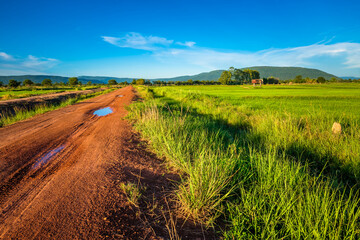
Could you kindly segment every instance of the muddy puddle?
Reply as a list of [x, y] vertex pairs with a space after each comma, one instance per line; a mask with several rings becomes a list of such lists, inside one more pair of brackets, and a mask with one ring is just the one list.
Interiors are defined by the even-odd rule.
[[54, 157], [59, 153], [65, 148], [65, 145], [64, 145], [59, 146], [59, 147], [52, 150], [45, 154], [39, 159], [37, 161], [34, 165], [33, 168], [35, 169], [41, 167], [46, 164]]
[[93, 114], [99, 116], [105, 116], [113, 112], [113, 110], [109, 107], [105, 107], [107, 108], [103, 108], [95, 111]]

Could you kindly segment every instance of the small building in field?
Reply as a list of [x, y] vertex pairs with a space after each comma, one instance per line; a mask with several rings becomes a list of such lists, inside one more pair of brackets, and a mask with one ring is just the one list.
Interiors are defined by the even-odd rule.
[[261, 86], [263, 83], [263, 79], [252, 79], [252, 83], [255, 88], [256, 84], [259, 84]]

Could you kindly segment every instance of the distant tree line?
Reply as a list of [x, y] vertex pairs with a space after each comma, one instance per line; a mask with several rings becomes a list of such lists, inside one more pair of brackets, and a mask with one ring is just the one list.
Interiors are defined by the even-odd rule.
[[283, 80], [279, 82], [282, 83], [288, 84], [293, 83], [319, 83], [338, 82], [360, 82], [360, 79], [345, 79], [337, 78], [333, 77], [328, 80], [323, 77], [312, 78], [306, 77], [305, 78], [301, 75], [299, 75], [294, 78], [295, 79]]
[[[108, 85], [112, 86], [119, 85], [153, 85], [157, 86], [186, 85], [232, 85], [251, 84], [251, 80], [256, 79], [260, 79], [260, 73], [255, 70], [247, 69], [243, 70], [230, 67], [229, 70], [223, 72], [218, 80], [194, 80], [190, 79], [186, 81], [162, 81], [158, 80], [154, 81], [146, 80], [142, 78], [138, 79], [134, 79], [129, 84], [127, 81], [118, 83], [115, 79], [108, 80]], [[360, 79], [343, 79], [332, 77], [329, 81], [323, 77], [311, 78], [307, 77], [303, 78], [302, 75], [297, 75], [294, 79], [284, 80], [274, 77], [263, 78], [263, 84], [280, 84], [303, 83], [316, 83], [339, 82], [353, 82], [360, 83]], [[81, 86], [82, 84], [77, 77], [70, 77], [67, 83], [61, 82], [53, 83], [51, 79], [45, 79], [40, 83], [34, 83], [31, 79], [26, 79], [22, 82], [11, 79], [6, 86], [1, 80], [0, 82], [0, 87], [5, 87], [16, 88], [20, 86], [24, 86], [28, 87], [35, 86], [42, 86], [46, 87], [55, 86]], [[95, 85], [89, 80], [86, 84], [87, 86]], [[107, 84], [104, 83], [102, 84], [94, 84], [99, 86]]]

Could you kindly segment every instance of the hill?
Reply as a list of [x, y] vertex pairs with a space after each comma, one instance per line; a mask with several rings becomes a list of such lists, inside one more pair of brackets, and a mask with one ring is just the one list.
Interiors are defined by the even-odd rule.
[[345, 79], [349, 79], [353, 80], [356, 79], [360, 79], [360, 77], [348, 76], [343, 76], [339, 78]]
[[115, 77], [101, 76], [78, 76], [79, 80], [86, 83], [86, 82], [90, 81], [94, 83], [100, 82], [98, 83], [108, 83], [108, 80], [113, 79], [117, 81], [118, 82], [123, 82], [127, 81], [129, 83], [135, 78], [119, 78]]
[[[8, 84], [8, 81], [12, 79], [17, 80], [15, 81], [23, 82], [23, 80], [28, 79], [32, 80], [35, 83], [40, 83], [45, 79], [51, 79], [53, 83], [61, 83], [59, 82], [67, 83], [68, 81], [68, 77], [59, 76], [51, 75], [21, 75], [17, 76], [0, 76], [0, 81], [4, 83], [4, 84]], [[105, 82], [101, 81], [94, 79], [95, 80], [89, 79], [83, 79], [79, 78], [80, 81], [85, 84], [86, 83], [89, 81], [92, 81], [92, 83], [99, 84], [101, 84]]]
[[[294, 79], [298, 75], [302, 75], [303, 78], [309, 77], [310, 78], [324, 77], [324, 78], [329, 80], [333, 77], [338, 78], [337, 76], [333, 75], [317, 69], [306, 68], [296, 67], [283, 67], [261, 66], [255, 66], [253, 67], [247, 67], [241, 69], [250, 69], [259, 71], [261, 78], [266, 77], [272, 77], [270, 76], [276, 77], [282, 80]], [[214, 71], [201, 73], [196, 75], [189, 75], [176, 77], [172, 78], [167, 78], [153, 79], [151, 80], [172, 81], [186, 81], [190, 79], [195, 80], [218, 80], [224, 70], [216, 70]]]
[[309, 77], [310, 78], [324, 77], [325, 79], [329, 80], [333, 77], [338, 78], [337, 76], [330, 74], [320, 70], [316, 69], [297, 67], [282, 67], [262, 66], [256, 66], [252, 67], [248, 67], [247, 69], [255, 70], [259, 71], [260, 75], [262, 78], [271, 77], [271, 76], [279, 78], [281, 80], [286, 80], [293, 79], [298, 75], [302, 75], [303, 78]]
[[206, 72], [194, 75], [188, 75], [176, 77], [171, 78], [167, 78], [151, 79], [153, 81], [159, 80], [162, 81], [186, 81], [190, 79], [195, 80], [210, 80], [208, 81], [214, 80], [218, 80], [221, 74], [224, 70], [213, 70], [215, 71]]
[[[312, 78], [323, 77], [326, 79], [330, 79], [333, 77], [338, 78], [336, 76], [317, 69], [306, 68], [296, 67], [282, 67], [260, 66], [253, 66], [255, 67], [242, 68], [245, 69], [250, 69], [259, 71], [261, 77], [268, 77], [273, 76], [278, 78], [282, 80], [294, 79], [298, 75], [302, 75], [303, 78], [309, 77]], [[187, 75], [169, 78], [164, 78], [150, 79], [148, 80], [154, 81], [158, 80], [163, 81], [186, 81], [190, 79], [195, 80], [218, 80], [224, 70], [213, 70], [215, 71], [206, 72], [194, 75]], [[21, 82], [25, 79], [30, 79], [36, 83], [40, 83], [47, 78], [51, 79], [53, 83], [64, 82], [68, 82], [68, 77], [47, 75], [24, 75], [20, 76], [0, 76], [0, 81], [7, 85], [9, 79], [14, 79]], [[95, 84], [100, 83], [107, 83], [109, 79], [114, 79], [118, 82], [125, 82], [123, 81], [131, 82], [134, 78], [122, 78], [103, 76], [78, 76], [79, 80], [83, 83], [90, 81]]]
[[7, 84], [9, 80], [14, 79], [14, 80], [22, 82], [23, 80], [28, 79], [32, 80], [35, 83], [40, 83], [45, 79], [51, 79], [53, 83], [57, 83], [62, 82], [66, 83], [68, 81], [68, 77], [57, 76], [49, 75], [21, 75], [19, 76], [0, 76], [0, 81], [1, 81], [5, 84]]

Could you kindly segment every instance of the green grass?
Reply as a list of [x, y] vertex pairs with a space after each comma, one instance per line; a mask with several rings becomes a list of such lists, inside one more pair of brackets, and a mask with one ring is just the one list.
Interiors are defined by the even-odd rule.
[[[209, 86], [138, 88], [146, 100], [131, 106], [131, 117], [137, 121], [135, 125], [149, 142], [156, 153], [167, 158], [169, 164], [181, 173], [182, 179], [175, 194], [182, 213], [187, 217], [209, 226], [216, 226], [219, 221], [225, 223], [225, 228], [221, 229], [224, 239], [360, 239], [359, 179], [360, 136], [358, 104], [359, 85], [345, 84], [324, 85], [271, 86], [260, 89], [245, 89], [241, 86]], [[331, 134], [331, 128], [333, 121], [339, 121], [343, 126], [343, 132], [340, 136]], [[326, 104], [329, 99], [344, 101], [345, 106], [338, 109]], [[311, 102], [314, 107], [306, 107]]]
[[2, 127], [10, 125], [16, 122], [24, 120], [32, 117], [36, 115], [45, 113], [54, 110], [70, 105], [74, 104], [81, 101], [103, 94], [108, 93], [114, 90], [115, 89], [110, 89], [103, 91], [89, 94], [85, 95], [81, 95], [73, 98], [70, 98], [64, 101], [59, 104], [52, 104], [35, 106], [33, 109], [29, 110], [24, 109], [20, 108], [16, 110], [14, 115], [6, 116], [1, 116], [0, 121], [0, 127]]
[[93, 86], [85, 86], [83, 87], [22, 87], [10, 89], [8, 88], [0, 88], [0, 100], [7, 100], [11, 99], [24, 98], [28, 97], [41, 95], [46, 94], [57, 93], [69, 91], [78, 91], [96, 88]]

